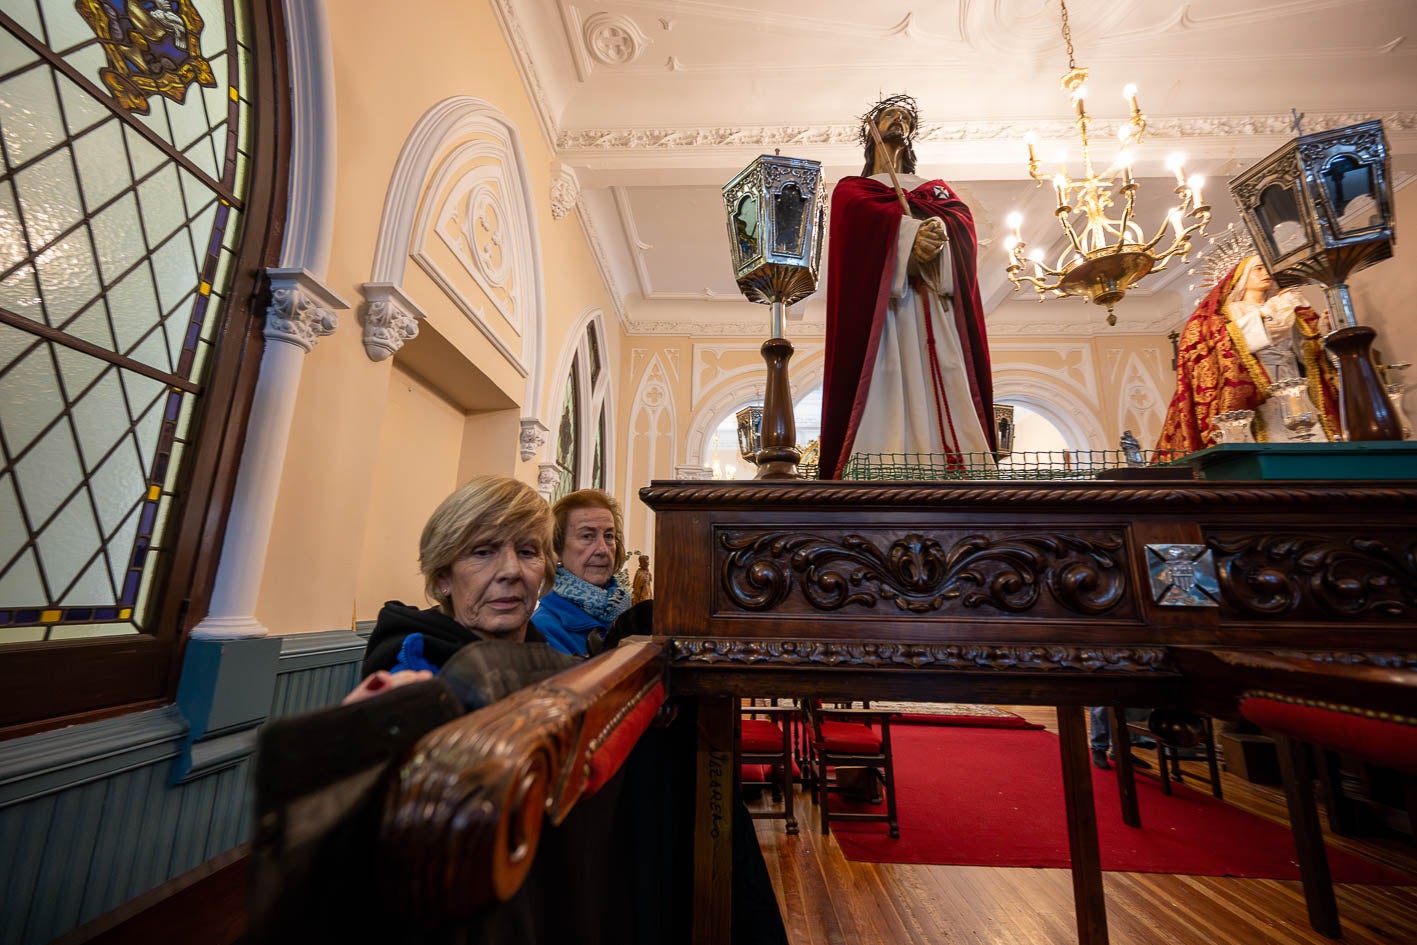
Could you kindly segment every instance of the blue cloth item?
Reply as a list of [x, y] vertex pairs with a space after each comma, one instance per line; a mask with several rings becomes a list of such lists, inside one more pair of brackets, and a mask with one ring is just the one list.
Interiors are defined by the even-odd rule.
[[614, 577], [604, 586], [594, 585], [576, 576], [563, 566], [558, 566], [552, 591], [565, 599], [578, 606], [603, 626], [607, 626], [631, 606], [630, 596]]
[[424, 653], [424, 636], [420, 633], [410, 633], [404, 640], [401, 646], [395, 663], [389, 671], [396, 672], [408, 670], [438, 672], [439, 668], [427, 659]]
[[610, 624], [598, 620], [575, 603], [553, 591], [541, 598], [538, 608], [532, 616], [532, 622], [551, 647], [567, 654], [578, 656], [588, 656], [587, 635], [593, 630], [603, 630]]
[[1090, 721], [1090, 747], [1092, 751], [1105, 751], [1109, 750], [1111, 742], [1109, 706], [1095, 706], [1088, 709]]

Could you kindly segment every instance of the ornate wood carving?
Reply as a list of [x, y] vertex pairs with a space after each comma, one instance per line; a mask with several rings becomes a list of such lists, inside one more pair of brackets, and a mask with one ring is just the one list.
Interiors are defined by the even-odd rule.
[[713, 505], [737, 507], [757, 505], [774, 508], [839, 507], [863, 511], [870, 506], [1000, 506], [1015, 510], [1026, 506], [1056, 508], [1097, 508], [1124, 514], [1129, 506], [1163, 509], [1197, 510], [1209, 507], [1243, 507], [1260, 509], [1303, 504], [1331, 511], [1345, 507], [1417, 510], [1417, 487], [1316, 485], [1312, 486], [1236, 486], [1223, 482], [1132, 485], [1128, 483], [1080, 481], [1022, 485], [1016, 482], [980, 483], [874, 483], [839, 481], [807, 482], [783, 485], [738, 483], [693, 484], [657, 483], [639, 490], [642, 501], [654, 508], [672, 505], [677, 508]]
[[1276, 656], [1313, 662], [1328, 662], [1351, 666], [1370, 666], [1389, 669], [1417, 670], [1417, 653], [1409, 652], [1373, 652], [1273, 650]]
[[1382, 536], [1371, 531], [1363, 534], [1289, 532], [1259, 535], [1249, 532], [1212, 531], [1205, 541], [1214, 552], [1224, 606], [1246, 616], [1284, 615], [1291, 619], [1411, 619], [1417, 611], [1417, 541], [1410, 532]]
[[1175, 671], [1165, 647], [1012, 646], [988, 644], [917, 644], [862, 640], [838, 641], [816, 640], [752, 640], [695, 638], [676, 638], [669, 642], [671, 663], [842, 667], [846, 669], [875, 669], [880, 668], [1017, 671], [1158, 673]]
[[816, 611], [834, 612], [849, 608], [876, 608], [922, 615], [985, 607], [1013, 615], [1037, 610], [1096, 616], [1112, 611], [1126, 596], [1128, 581], [1121, 531], [1093, 531], [1052, 534], [1002, 531], [966, 534], [954, 540], [912, 532], [897, 537], [877, 530], [828, 536], [791, 531], [731, 528], [718, 531], [721, 585], [731, 606], [750, 611], [770, 611], [785, 605], [797, 590], [801, 601]]
[[535, 854], [544, 820], [560, 823], [584, 794], [591, 757], [638, 704], [661, 690], [666, 660], [660, 643], [626, 643], [606, 654], [460, 718], [423, 737], [401, 767], [386, 799], [380, 839], [406, 915], [453, 920], [468, 918], [495, 901], [508, 899], [521, 886]]

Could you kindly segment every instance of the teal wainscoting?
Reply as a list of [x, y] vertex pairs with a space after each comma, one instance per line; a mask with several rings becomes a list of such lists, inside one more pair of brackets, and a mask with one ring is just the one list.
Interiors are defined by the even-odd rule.
[[251, 831], [251, 755], [257, 729], [266, 717], [286, 716], [334, 704], [355, 685], [366, 636], [344, 630], [217, 644], [195, 641], [188, 646], [177, 705], [0, 743], [0, 945], [40, 945], [246, 841]]

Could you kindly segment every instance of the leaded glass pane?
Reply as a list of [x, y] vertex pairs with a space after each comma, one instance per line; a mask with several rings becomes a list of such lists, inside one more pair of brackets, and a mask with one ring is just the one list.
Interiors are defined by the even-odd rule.
[[601, 360], [598, 337], [593, 325], [587, 329], [588, 352], [590, 364], [590, 378], [592, 389], [597, 384], [601, 370]]
[[[37, 6], [11, 1], [5, 7], [20, 29], [0, 33], [0, 308], [22, 325], [0, 323], [0, 585], [0, 642], [141, 631], [151, 624], [150, 602], [161, 592], [157, 566], [174, 539], [165, 532], [182, 485], [181, 458], [204, 386], [211, 339], [232, 273], [243, 194], [231, 182], [244, 181], [250, 118], [248, 56], [234, 57], [226, 21], [243, 19], [227, 2], [144, 7], [154, 29], [140, 54], [124, 46], [133, 7], [104, 0]], [[97, 98], [40, 57], [46, 38], [52, 50], [104, 92]], [[25, 319], [63, 332], [54, 342], [23, 329]]]
[[85, 200], [91, 212], [110, 200], [131, 183], [123, 148], [121, 121], [114, 119], [87, 132], [72, 143]]
[[592, 487], [604, 489], [606, 480], [605, 465], [606, 415], [604, 406], [602, 406], [596, 433], [596, 437], [594, 445], [594, 456], [592, 466]]
[[36, 249], [47, 246], [77, 223], [83, 216], [78, 189], [69, 152], [66, 148], [30, 165], [15, 175], [16, 188], [19, 198], [24, 228], [30, 247]]
[[0, 139], [3, 139], [7, 160], [12, 167], [19, 167], [31, 161], [61, 142], [66, 138], [51, 70], [40, 65], [0, 82]]
[[570, 374], [567, 379], [557, 439], [557, 462], [563, 469], [568, 471], [574, 483], [580, 483], [578, 455], [579, 431], [579, 371], [577, 365], [573, 362]]

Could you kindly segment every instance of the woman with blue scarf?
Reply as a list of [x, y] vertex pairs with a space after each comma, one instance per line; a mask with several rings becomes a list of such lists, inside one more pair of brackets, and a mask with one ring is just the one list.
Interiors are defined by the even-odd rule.
[[584, 489], [565, 495], [551, 508], [555, 519], [553, 547], [559, 559], [553, 588], [542, 599], [531, 620], [552, 647], [572, 655], [585, 656], [588, 652], [587, 636], [593, 631], [603, 631], [631, 606], [630, 595], [616, 580], [615, 573], [624, 563], [623, 520], [619, 504], [601, 489]]

